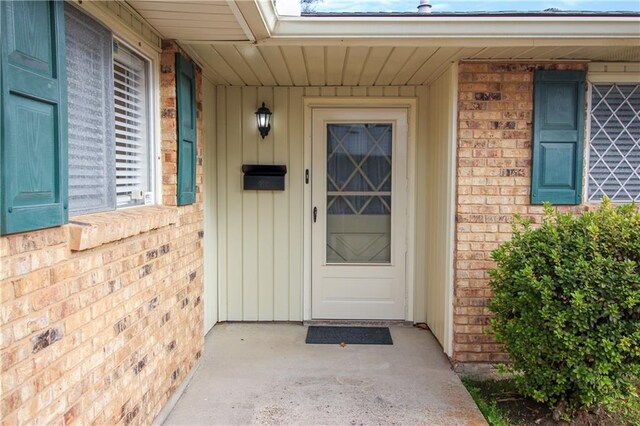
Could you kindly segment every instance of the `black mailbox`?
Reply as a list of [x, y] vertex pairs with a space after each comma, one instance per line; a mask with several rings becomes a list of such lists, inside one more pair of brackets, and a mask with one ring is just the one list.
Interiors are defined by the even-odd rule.
[[287, 172], [287, 169], [285, 165], [243, 165], [242, 170], [244, 174], [244, 181], [243, 188], [246, 190], [274, 190], [281, 191], [285, 189], [285, 176]]

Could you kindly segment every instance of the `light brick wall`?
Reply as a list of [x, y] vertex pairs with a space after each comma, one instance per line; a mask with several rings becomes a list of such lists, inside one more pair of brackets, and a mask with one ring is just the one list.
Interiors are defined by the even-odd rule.
[[[70, 250], [70, 228], [79, 224], [8, 236], [0, 238], [0, 342], [1, 396], [0, 415], [3, 424], [149, 424], [196, 363], [203, 350], [203, 206], [201, 193], [198, 189], [197, 203], [183, 207], [146, 207], [72, 218], [71, 221], [103, 223], [110, 219], [115, 226], [129, 227], [129, 237], [81, 251]], [[175, 206], [176, 141], [175, 128], [175, 81], [173, 61], [176, 46], [170, 42], [164, 44], [162, 63], [162, 143], [165, 205]], [[198, 112], [198, 150], [197, 183], [202, 184], [202, 143], [201, 74], [197, 71]], [[131, 220], [140, 222], [131, 227]]]
[[[532, 120], [533, 110], [533, 79], [535, 69], [587, 70], [587, 63], [461, 63], [459, 69], [459, 100], [457, 163], [457, 194], [454, 315], [454, 362], [504, 362], [508, 358], [487, 332], [490, 317], [487, 305], [492, 294], [488, 286], [488, 269], [495, 266], [489, 254], [502, 242], [511, 238], [511, 219], [516, 212], [540, 222], [542, 218], [542, 207], [530, 205]], [[584, 206], [560, 208], [581, 212]]]

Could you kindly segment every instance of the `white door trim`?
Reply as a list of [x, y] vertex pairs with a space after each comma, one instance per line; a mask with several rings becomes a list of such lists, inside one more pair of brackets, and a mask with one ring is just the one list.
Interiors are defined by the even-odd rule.
[[[408, 160], [408, 207], [406, 271], [406, 291], [405, 320], [413, 322], [414, 317], [415, 263], [416, 184], [416, 132], [417, 98], [413, 97], [304, 97], [304, 169], [311, 171], [312, 163], [312, 116], [313, 109], [322, 108], [373, 108], [390, 109], [397, 108], [406, 110], [408, 118], [408, 144], [407, 148]], [[304, 252], [302, 304], [303, 308], [303, 321], [311, 320], [311, 267], [312, 263], [311, 254], [312, 214], [311, 184], [304, 184], [304, 213], [303, 248]]]
[[[311, 174], [313, 209], [317, 211], [317, 222], [312, 225], [312, 319], [374, 320], [378, 319], [401, 320], [406, 319], [406, 280], [407, 224], [408, 212], [407, 205], [408, 185], [407, 148], [408, 116], [406, 108], [315, 108], [313, 112], [313, 162]], [[391, 186], [385, 190], [390, 192], [390, 216], [362, 214], [330, 214], [328, 208], [328, 178], [330, 174], [328, 165], [329, 133], [329, 123], [336, 125], [368, 124], [377, 123], [388, 127], [386, 132], [379, 134], [359, 133], [358, 140], [363, 137], [370, 141], [387, 141], [377, 146], [390, 156]], [[356, 149], [354, 158], [349, 157], [355, 167], [354, 172], [346, 180], [357, 179], [358, 162], [381, 153], [368, 145], [364, 152], [357, 152], [364, 147], [357, 143], [353, 146], [348, 143], [341, 148], [347, 150]], [[336, 256], [330, 260], [328, 248], [334, 242], [333, 252], [346, 256], [357, 256], [363, 263], [349, 261], [342, 264]], [[359, 132], [358, 126], [347, 133], [330, 137], [337, 144], [334, 159], [340, 158], [340, 147], [352, 131]], [[378, 262], [366, 263], [370, 255], [380, 256], [381, 244], [388, 244], [389, 251]], [[341, 177], [340, 173], [333, 176], [336, 191], [340, 191]], [[363, 248], [373, 243], [375, 250], [358, 253], [356, 247]], [[360, 176], [370, 176], [365, 167]], [[387, 219], [389, 228], [384, 232]], [[351, 209], [357, 209], [356, 205], [349, 205]], [[330, 221], [336, 227], [330, 229]], [[375, 173], [370, 179], [375, 181]]]

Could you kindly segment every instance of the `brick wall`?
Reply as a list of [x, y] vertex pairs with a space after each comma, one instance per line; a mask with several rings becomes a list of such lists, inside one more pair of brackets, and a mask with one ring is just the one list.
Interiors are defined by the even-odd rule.
[[[512, 216], [517, 213], [527, 216], [538, 222], [542, 220], [542, 207], [530, 205], [531, 153], [533, 103], [533, 78], [535, 69], [586, 70], [586, 63], [461, 63], [459, 69], [459, 100], [457, 163], [457, 205], [456, 228], [454, 320], [454, 362], [502, 362], [508, 358], [487, 332], [490, 318], [487, 305], [492, 293], [488, 286], [488, 269], [494, 266], [489, 254], [502, 242], [510, 238]], [[582, 211], [582, 206], [570, 208], [577, 212]]]
[[[71, 223], [65, 226], [0, 238], [0, 350], [1, 388], [0, 416], [3, 424], [149, 424], [158, 413], [195, 364], [203, 349], [203, 206], [200, 190], [195, 205], [175, 207], [176, 162], [174, 43], [165, 43], [162, 58], [161, 100], [164, 206], [137, 208], [71, 218]], [[198, 112], [198, 186], [202, 181], [202, 145], [201, 74], [197, 71]], [[89, 249], [74, 251], [71, 235], [77, 231], [90, 233]]]

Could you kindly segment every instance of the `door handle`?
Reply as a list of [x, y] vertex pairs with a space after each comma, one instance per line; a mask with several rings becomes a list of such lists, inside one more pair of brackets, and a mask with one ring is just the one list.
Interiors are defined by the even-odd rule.
[[317, 219], [317, 214], [318, 212], [317, 207], [314, 207], [313, 210], [313, 222], [316, 223]]

